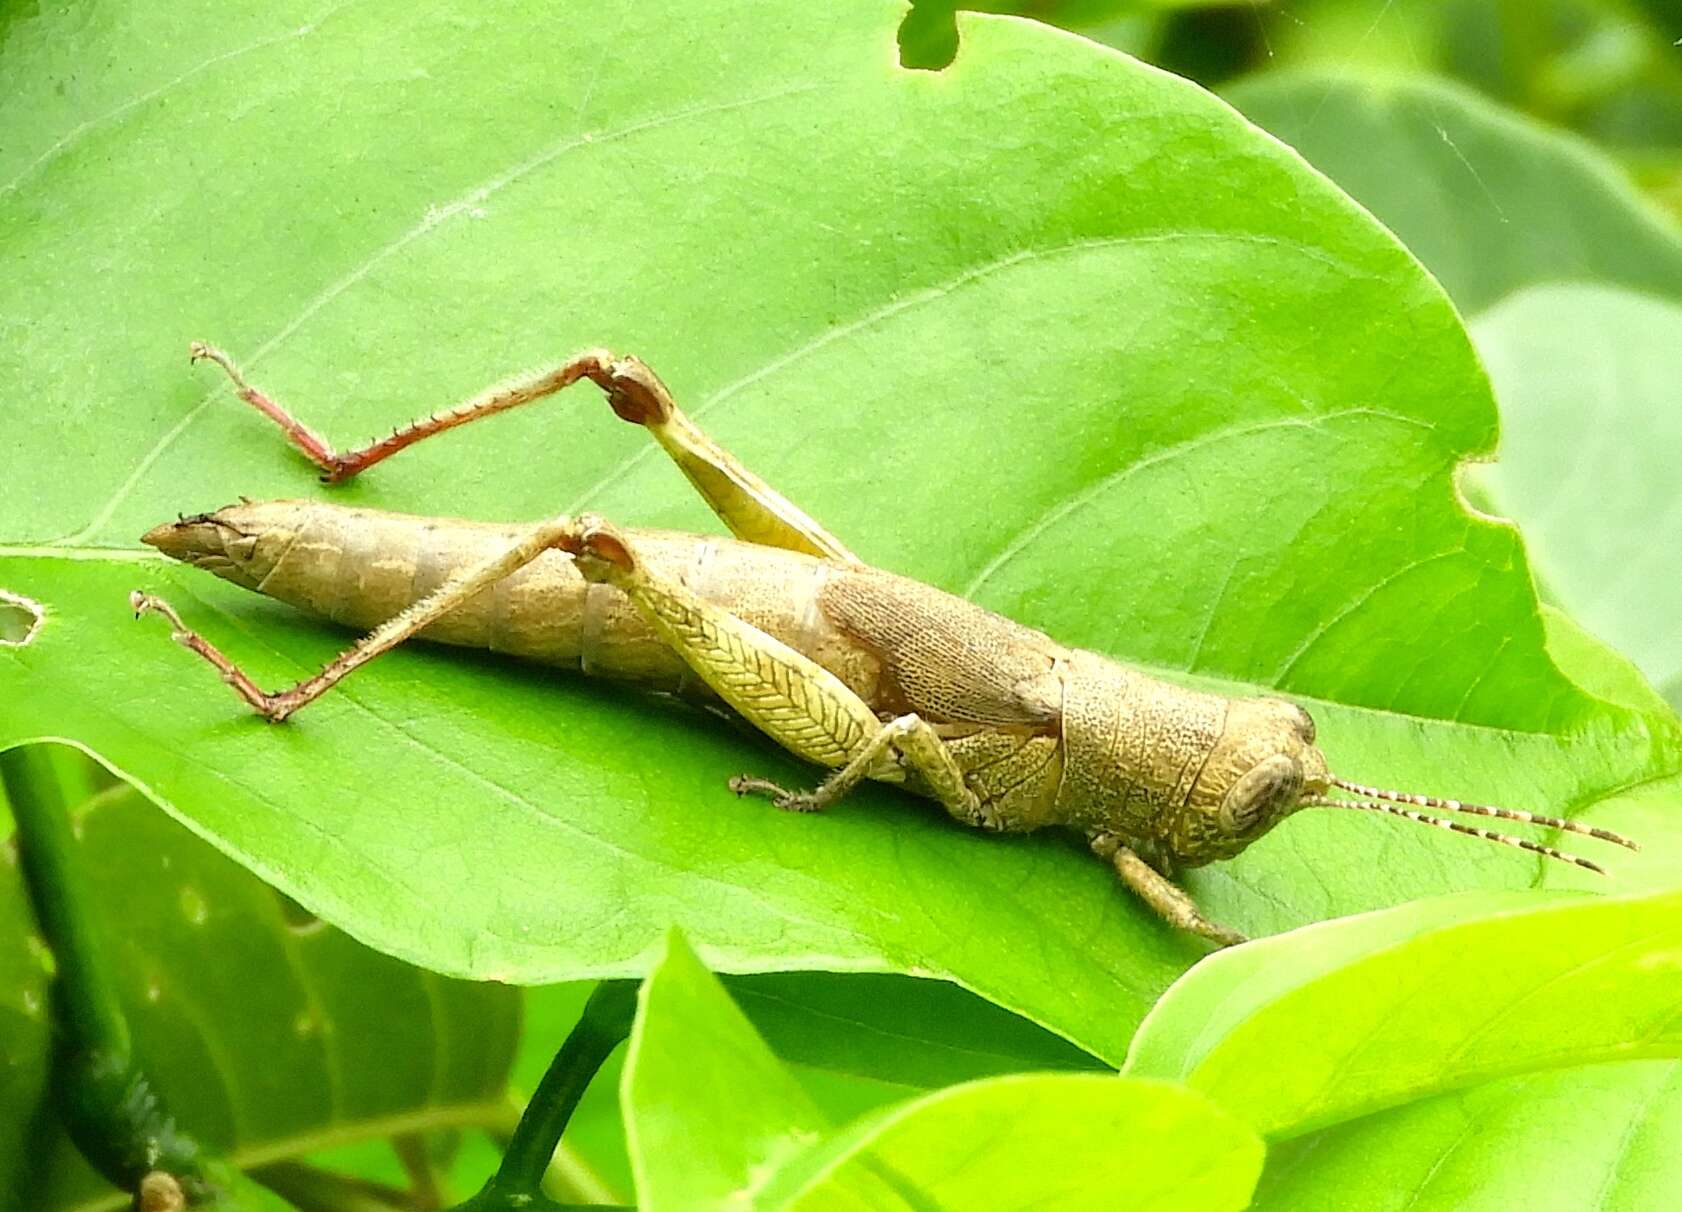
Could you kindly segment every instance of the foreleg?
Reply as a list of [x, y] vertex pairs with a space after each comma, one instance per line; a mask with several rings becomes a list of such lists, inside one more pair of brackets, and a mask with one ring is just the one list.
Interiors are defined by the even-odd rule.
[[1247, 942], [1244, 936], [1205, 917], [1186, 892], [1157, 871], [1113, 834], [1097, 833], [1091, 839], [1091, 849], [1101, 857], [1109, 861], [1123, 881], [1164, 920], [1174, 927], [1194, 933], [1222, 947]]
[[526, 565], [551, 548], [570, 550], [577, 546], [583, 523], [564, 517], [538, 525], [504, 553], [458, 575], [372, 631], [314, 675], [285, 690], [271, 693], [261, 690], [251, 678], [207, 640], [185, 626], [177, 612], [163, 599], [137, 591], [129, 598], [137, 617], [156, 611], [171, 623], [173, 640], [204, 658], [251, 708], [272, 722], [281, 722], [298, 709], [310, 703], [357, 668], [410, 637], [473, 596]]

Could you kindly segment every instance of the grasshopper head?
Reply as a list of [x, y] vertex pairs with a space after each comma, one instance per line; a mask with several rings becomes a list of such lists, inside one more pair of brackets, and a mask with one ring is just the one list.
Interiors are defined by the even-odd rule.
[[256, 591], [298, 535], [297, 502], [282, 501], [260, 502], [246, 501], [208, 513], [186, 516], [153, 528], [141, 540], [172, 558], [203, 569], [243, 587]]
[[1174, 864], [1188, 867], [1234, 856], [1302, 805], [1304, 797], [1323, 796], [1331, 786], [1327, 763], [1315, 743], [1315, 725], [1305, 710], [1280, 698], [1235, 699], [1229, 704], [1224, 730], [1210, 751], [1186, 807], [1168, 840]]
[[1418, 809], [1510, 820], [1592, 837], [1634, 850], [1637, 844], [1610, 830], [1531, 812], [1370, 786], [1333, 775], [1315, 742], [1315, 725], [1305, 710], [1281, 699], [1235, 699], [1229, 706], [1226, 724], [1168, 841], [1172, 862], [1183, 867], [1232, 857], [1287, 816], [1303, 808], [1331, 808], [1387, 814], [1528, 851], [1605, 874], [1599, 863], [1539, 843], [1476, 827]]

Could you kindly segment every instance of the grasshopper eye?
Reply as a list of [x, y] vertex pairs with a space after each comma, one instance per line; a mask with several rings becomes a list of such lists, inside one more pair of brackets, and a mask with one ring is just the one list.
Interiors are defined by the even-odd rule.
[[1262, 761], [1241, 776], [1224, 797], [1219, 810], [1219, 820], [1224, 831], [1237, 836], [1249, 835], [1258, 827], [1269, 823], [1287, 811], [1301, 790], [1303, 779], [1301, 768], [1296, 760], [1286, 755], [1277, 754]]

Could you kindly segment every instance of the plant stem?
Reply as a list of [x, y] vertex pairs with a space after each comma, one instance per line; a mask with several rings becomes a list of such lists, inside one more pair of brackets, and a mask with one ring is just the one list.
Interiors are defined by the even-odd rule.
[[636, 1008], [636, 981], [608, 981], [600, 983], [588, 1000], [579, 1021], [551, 1062], [521, 1117], [496, 1176], [504, 1190], [522, 1190], [535, 1194], [569, 1120], [592, 1078], [616, 1047], [629, 1035]]
[[409, 1204], [413, 1212], [436, 1212], [446, 1204], [439, 1186], [439, 1177], [433, 1166], [425, 1136], [418, 1132], [401, 1133], [391, 1139], [392, 1149], [410, 1180]]
[[240, 1177], [217, 1158], [207, 1156], [195, 1140], [179, 1130], [134, 1059], [130, 1029], [113, 980], [99, 925], [91, 911], [93, 899], [79, 860], [60, 768], [49, 746], [31, 744], [0, 753], [0, 783], [13, 813], [25, 885], [40, 929], [55, 959], [54, 1018], [61, 1032], [60, 1062], [55, 1068], [55, 1090], [69, 1136], [95, 1169], [119, 1188], [134, 1192], [149, 1172], [160, 1171], [175, 1178], [193, 1206], [214, 1204]]
[[126, 1068], [133, 1046], [127, 1021], [116, 994], [97, 927], [87, 910], [91, 900], [82, 871], [76, 862], [70, 816], [50, 749], [32, 744], [0, 753], [0, 777], [15, 820], [22, 869], [38, 924], [53, 953], [57, 971], [57, 1013], [77, 1050], [99, 1054]]
[[555, 1056], [526, 1107], [510, 1139], [498, 1170], [475, 1197], [458, 1207], [457, 1212], [499, 1212], [508, 1208], [551, 1210], [575, 1205], [559, 1205], [542, 1195], [541, 1184], [569, 1120], [593, 1077], [616, 1047], [629, 1035], [637, 1006], [637, 981], [606, 981], [599, 984], [587, 1002], [580, 1019]]

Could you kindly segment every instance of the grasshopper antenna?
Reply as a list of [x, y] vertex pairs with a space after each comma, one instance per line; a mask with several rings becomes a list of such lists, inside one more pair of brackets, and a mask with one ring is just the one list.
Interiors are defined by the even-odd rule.
[[1582, 867], [1602, 875], [1608, 874], [1605, 869], [1593, 861], [1529, 840], [1435, 816], [1393, 803], [1377, 801], [1348, 801], [1325, 797], [1309, 797], [1300, 802], [1305, 806], [1325, 807], [1384, 813], [1455, 832], [1518, 848]]
[[1638, 851], [1639, 847], [1634, 841], [1613, 831], [1560, 818], [1492, 805], [1472, 803], [1367, 786], [1332, 776], [1329, 780], [1331, 785], [1365, 798], [1451, 812], [1495, 818], [1540, 826], [1592, 837]]

